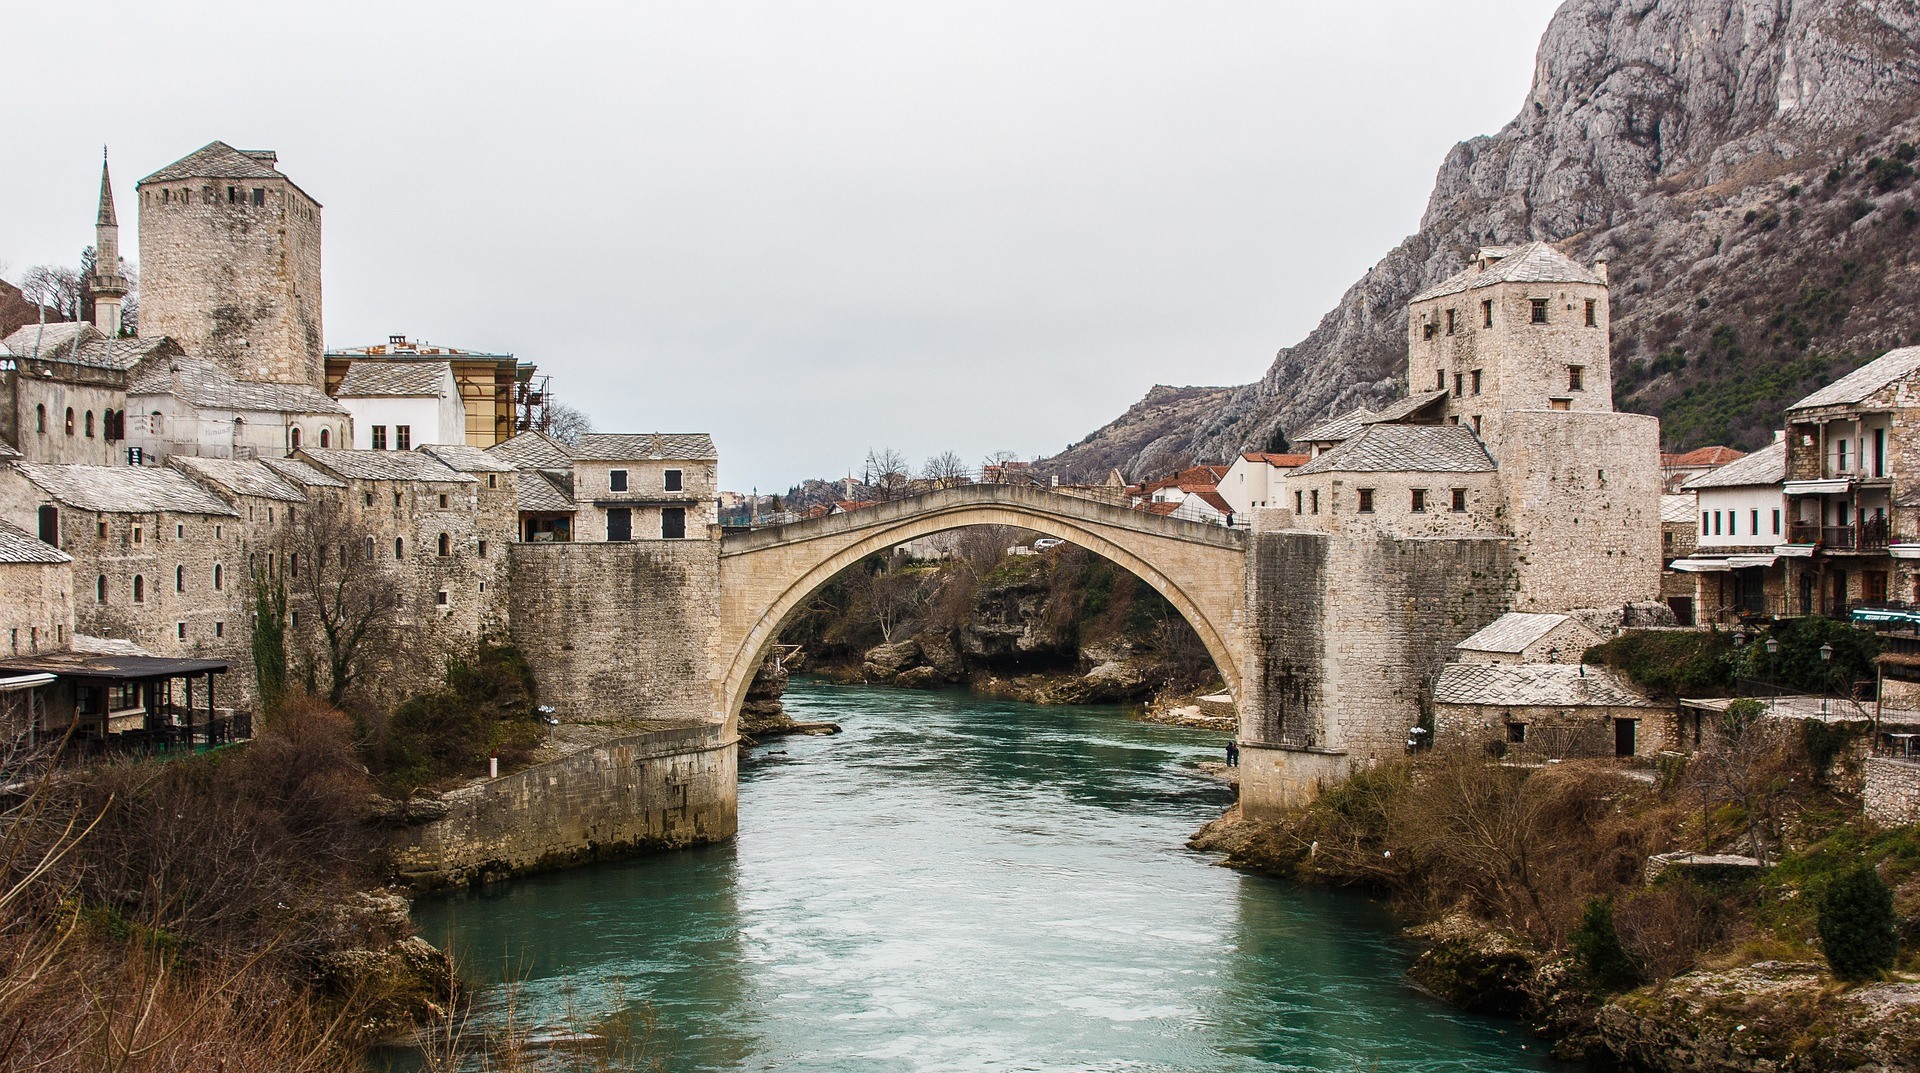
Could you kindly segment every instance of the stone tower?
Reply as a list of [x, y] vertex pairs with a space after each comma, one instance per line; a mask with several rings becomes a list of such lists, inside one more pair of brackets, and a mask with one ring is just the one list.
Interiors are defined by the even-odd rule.
[[117, 337], [121, 331], [124, 299], [130, 288], [127, 280], [121, 275], [118, 245], [118, 229], [107, 160], [103, 149], [103, 165], [96, 226], [96, 256], [94, 272], [87, 282], [94, 298], [94, 324], [99, 331], [110, 339]]
[[271, 150], [240, 150], [216, 141], [139, 181], [141, 296], [140, 327], [144, 335], [173, 337], [189, 355], [209, 359], [238, 379], [303, 385], [324, 390], [320, 205], [276, 168], [277, 155]]

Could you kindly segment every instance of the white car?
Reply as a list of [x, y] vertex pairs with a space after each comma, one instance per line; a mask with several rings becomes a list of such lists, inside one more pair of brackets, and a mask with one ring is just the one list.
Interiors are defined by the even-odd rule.
[[1031, 547], [1036, 551], [1044, 551], [1061, 545], [1066, 543], [1063, 539], [1047, 537], [1034, 540]]

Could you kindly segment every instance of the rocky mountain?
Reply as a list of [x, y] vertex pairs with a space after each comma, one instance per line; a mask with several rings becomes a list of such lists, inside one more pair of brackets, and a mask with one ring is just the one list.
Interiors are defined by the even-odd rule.
[[1548, 239], [1583, 263], [1603, 254], [1611, 260], [1616, 395], [1621, 408], [1661, 415], [1667, 447], [1764, 443], [1783, 406], [1838, 373], [1897, 345], [1920, 342], [1920, 223], [1914, 143], [1920, 142], [1920, 5], [1910, 0], [1569, 0], [1553, 16], [1539, 49], [1533, 86], [1518, 116], [1497, 134], [1460, 142], [1443, 162], [1419, 229], [1368, 271], [1303, 341], [1281, 350], [1264, 378], [1198, 408], [1152, 407], [1155, 395], [1051, 461], [1054, 472], [1077, 477], [1118, 465], [1132, 478], [1270, 445], [1276, 433], [1399, 392], [1405, 352], [1405, 300], [1461, 269], [1479, 247]]

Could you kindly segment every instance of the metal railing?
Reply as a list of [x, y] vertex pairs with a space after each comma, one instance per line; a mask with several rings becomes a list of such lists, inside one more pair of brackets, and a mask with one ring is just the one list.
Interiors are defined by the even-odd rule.
[[1788, 528], [1788, 543], [1801, 545], [1812, 544], [1836, 550], [1860, 550], [1867, 551], [1884, 550], [1892, 540], [1892, 533], [1886, 519], [1875, 517], [1853, 525], [1831, 526], [1810, 522], [1791, 522]]

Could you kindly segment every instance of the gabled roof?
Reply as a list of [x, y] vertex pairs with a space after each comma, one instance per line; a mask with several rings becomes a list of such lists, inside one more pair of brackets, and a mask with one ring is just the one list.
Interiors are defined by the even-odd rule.
[[419, 361], [397, 362], [353, 361], [334, 392], [335, 398], [366, 397], [440, 397], [451, 389], [452, 378], [451, 365], [445, 361]]
[[270, 150], [243, 151], [216, 140], [140, 180], [135, 186], [156, 182], [200, 178], [285, 178], [276, 168], [277, 154]]
[[582, 435], [571, 452], [573, 459], [592, 461], [672, 460], [717, 460], [717, 451], [709, 434], [630, 434], [588, 433]]
[[433, 444], [423, 446], [418, 449], [431, 455], [450, 468], [466, 473], [515, 473], [515, 467], [495, 457], [483, 449], [464, 444], [456, 445]]
[[238, 380], [212, 363], [185, 357], [147, 362], [127, 389], [128, 396], [170, 396], [204, 409], [286, 413], [344, 415], [347, 411], [324, 393], [307, 386]]
[[293, 458], [265, 458], [260, 462], [288, 481], [302, 487], [346, 487], [345, 482], [301, 460]]
[[1299, 476], [1328, 472], [1489, 472], [1496, 467], [1478, 438], [1468, 427], [1453, 425], [1422, 425], [1376, 424], [1294, 471]]
[[1920, 347], [1907, 347], [1891, 351], [1788, 407], [1786, 412], [1827, 406], [1859, 404], [1881, 389], [1920, 370]]
[[1433, 703], [1514, 707], [1574, 707], [1593, 706], [1651, 708], [1667, 707], [1635, 690], [1629, 682], [1608, 668], [1575, 664], [1483, 664], [1447, 663], [1434, 689]]
[[1391, 404], [1369, 418], [1364, 419], [1364, 423], [1371, 424], [1400, 422], [1443, 400], [1449, 395], [1446, 390], [1431, 390], [1409, 396]]
[[230, 516], [238, 514], [231, 506], [174, 469], [121, 466], [66, 465], [18, 462], [13, 467], [51, 498], [71, 508], [106, 513], [148, 513], [167, 512]]
[[1188, 493], [1190, 498], [1197, 498], [1222, 515], [1231, 516], [1234, 512], [1233, 507], [1220, 496], [1217, 491], [1210, 489], [1192, 491]]
[[1268, 452], [1243, 452], [1241, 456], [1246, 461], [1266, 464], [1278, 468], [1296, 468], [1311, 460], [1312, 455]]
[[1409, 302], [1418, 302], [1501, 283], [1571, 283], [1604, 285], [1606, 281], [1590, 268], [1582, 266], [1548, 243], [1534, 242], [1506, 249], [1491, 247], [1482, 251], [1483, 255], [1500, 255], [1483, 269], [1476, 264], [1438, 284], [1416, 294]]
[[72, 562], [71, 556], [25, 532], [4, 522], [0, 522], [0, 564], [55, 564]]
[[1567, 615], [1509, 612], [1498, 617], [1491, 623], [1455, 646], [1457, 650], [1516, 654], [1571, 620]]
[[1692, 491], [1703, 489], [1778, 485], [1784, 482], [1786, 474], [1786, 442], [1780, 439], [1760, 450], [1693, 478], [1682, 486], [1683, 490]]
[[1660, 502], [1660, 514], [1662, 523], [1681, 524], [1697, 523], [1697, 497], [1690, 492], [1682, 494], [1662, 494]]
[[168, 464], [195, 479], [235, 495], [253, 496], [291, 502], [304, 502], [306, 498], [300, 490], [263, 462], [251, 460], [174, 456]]
[[179, 347], [168, 337], [108, 339], [88, 322], [64, 322], [44, 325], [35, 324], [22, 327], [6, 338], [5, 345], [18, 359], [58, 362], [116, 371], [130, 370], [147, 358], [161, 353], [179, 354]]
[[523, 512], [570, 512], [577, 509], [572, 497], [571, 481], [567, 479], [565, 472], [541, 469], [520, 470], [516, 487], [517, 509]]
[[298, 455], [324, 470], [345, 479], [412, 481], [449, 483], [472, 483], [475, 478], [449, 468], [430, 455], [414, 451], [391, 451], [315, 448], [303, 448]]
[[1149, 495], [1157, 491], [1169, 488], [1177, 488], [1186, 492], [1210, 491], [1216, 489], [1220, 481], [1224, 478], [1230, 467], [1214, 465], [1201, 465], [1184, 468], [1173, 475], [1144, 485], [1140, 493]]
[[572, 458], [567, 448], [544, 434], [534, 431], [525, 431], [487, 449], [490, 454], [520, 468], [536, 467], [565, 468], [571, 465]]
[[1305, 430], [1292, 434], [1289, 439], [1297, 443], [1330, 442], [1343, 440], [1357, 433], [1374, 415], [1373, 411], [1361, 407], [1339, 416], [1328, 419]]
[[1662, 453], [1662, 465], [1669, 468], [1686, 468], [1706, 466], [1713, 467], [1721, 466], [1745, 457], [1744, 453], [1730, 447], [1717, 445], [1698, 448], [1684, 453]]

